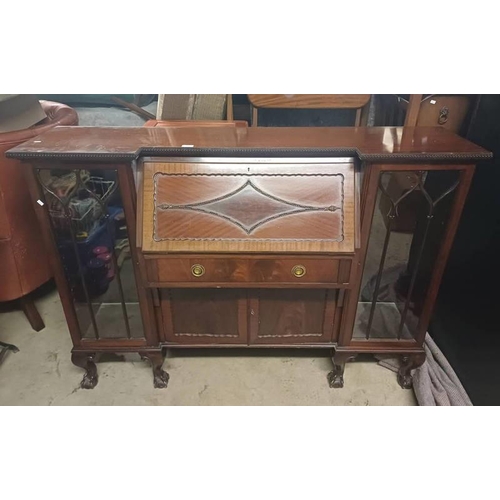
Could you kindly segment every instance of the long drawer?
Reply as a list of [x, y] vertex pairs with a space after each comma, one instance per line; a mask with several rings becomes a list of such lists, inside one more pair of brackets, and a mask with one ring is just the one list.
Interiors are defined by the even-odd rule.
[[263, 286], [270, 285], [317, 286], [347, 287], [351, 282], [352, 260], [348, 257], [343, 258], [323, 257], [281, 256], [277, 258], [251, 257], [210, 257], [202, 256], [164, 256], [146, 259], [147, 280], [151, 285], [160, 287], [176, 285], [195, 286], [207, 286], [207, 284], [224, 287], [237, 286], [241, 284], [249, 285], [253, 284]]

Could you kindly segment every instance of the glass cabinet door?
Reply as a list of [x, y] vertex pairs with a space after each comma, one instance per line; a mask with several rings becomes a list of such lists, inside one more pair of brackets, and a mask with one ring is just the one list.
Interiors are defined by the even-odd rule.
[[78, 319], [80, 334], [83, 339], [143, 339], [144, 331], [138, 298], [127, 225], [119, 183], [117, 170], [56, 169], [42, 168], [34, 171], [44, 192], [52, 230]]
[[419, 324], [437, 257], [446, 231], [460, 179], [460, 170], [438, 170], [416, 171], [381, 171], [378, 180], [378, 192], [372, 221], [353, 334], [353, 340], [401, 340], [416, 341], [422, 333]]

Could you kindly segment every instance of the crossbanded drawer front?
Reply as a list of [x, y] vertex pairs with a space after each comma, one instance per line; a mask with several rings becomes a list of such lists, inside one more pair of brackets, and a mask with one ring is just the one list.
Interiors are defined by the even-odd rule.
[[185, 257], [161, 257], [147, 260], [147, 278], [150, 283], [161, 286], [186, 283], [191, 285], [200, 284], [216, 284], [224, 287], [228, 284], [259, 284], [263, 286], [277, 284], [292, 284], [296, 286], [315, 284], [340, 286], [349, 284], [352, 265], [351, 259], [337, 259], [331, 258], [317, 259], [305, 258], [301, 256], [286, 258], [257, 258], [253, 259], [245, 258], [207, 258], [198, 256], [191, 258]]
[[246, 159], [244, 163], [205, 163], [173, 162], [169, 163], [145, 162], [144, 167], [142, 246], [145, 252], [334, 252], [350, 253], [354, 251], [354, 166], [346, 160], [341, 163], [309, 164], [305, 162], [289, 164], [263, 163], [250, 163]]

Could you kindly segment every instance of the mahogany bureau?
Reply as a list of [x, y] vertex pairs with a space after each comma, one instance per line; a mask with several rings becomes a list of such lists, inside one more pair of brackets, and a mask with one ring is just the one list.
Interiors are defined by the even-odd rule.
[[333, 370], [327, 375], [330, 387], [343, 387], [344, 363], [360, 353], [386, 354], [402, 357], [398, 378], [401, 387], [411, 387], [411, 371], [425, 361], [423, 344], [440, 283], [477, 161], [489, 158], [490, 153], [442, 128], [305, 128], [188, 127], [184, 125], [159, 128], [56, 128], [9, 151], [7, 156], [27, 161], [31, 194], [44, 232], [73, 344], [72, 361], [86, 370], [81, 387], [93, 388], [97, 382], [96, 357], [105, 353], [138, 353], [152, 363], [155, 387], [167, 387], [168, 375], [162, 368], [166, 349], [179, 347], [320, 348], [333, 351]]

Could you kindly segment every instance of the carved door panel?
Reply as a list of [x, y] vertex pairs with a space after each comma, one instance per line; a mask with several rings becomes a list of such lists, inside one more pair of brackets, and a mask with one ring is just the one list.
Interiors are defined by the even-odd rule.
[[192, 159], [177, 159], [169, 163], [152, 160], [144, 163], [142, 247], [145, 252], [335, 252], [350, 253], [354, 251], [354, 167], [351, 160], [339, 158], [324, 160], [302, 160], [284, 159], [276, 161], [264, 159], [212, 159], [208, 162]]
[[337, 307], [336, 307], [339, 290], [311, 289], [262, 289], [249, 292], [249, 302], [250, 344], [323, 344], [335, 341], [338, 334]]
[[168, 342], [180, 344], [242, 344], [247, 345], [248, 341], [247, 334], [247, 299], [245, 290], [223, 289], [161, 289], [161, 305], [165, 337]]

